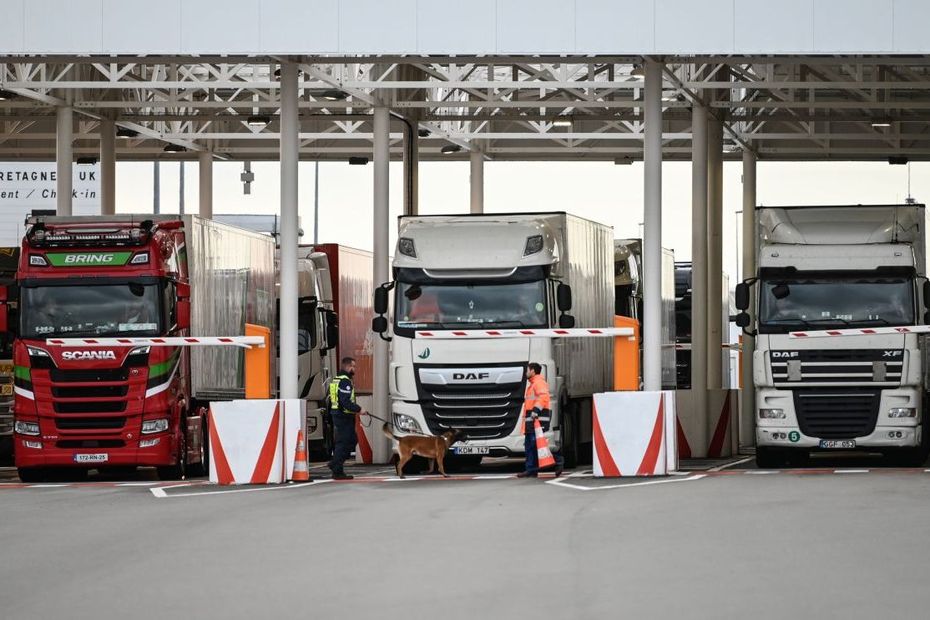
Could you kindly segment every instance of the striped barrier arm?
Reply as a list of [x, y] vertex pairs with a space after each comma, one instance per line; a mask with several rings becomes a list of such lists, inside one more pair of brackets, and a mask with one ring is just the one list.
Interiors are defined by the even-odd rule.
[[920, 325], [916, 326], [907, 326], [864, 328], [855, 328], [826, 330], [789, 332], [789, 338], [795, 339], [808, 338], [819, 338], [843, 336], [860, 336], [906, 334], [925, 334], [930, 333], [930, 325]]
[[262, 336], [235, 336], [233, 337], [166, 337], [162, 338], [142, 337], [85, 338], [53, 338], [45, 340], [48, 346], [72, 347], [103, 347], [144, 346], [234, 346], [246, 348], [258, 347], [262, 348], [266, 345]]
[[556, 337], [575, 338], [606, 337], [633, 337], [635, 331], [631, 328], [582, 328], [560, 329], [512, 329], [490, 330], [456, 330], [416, 331], [415, 339], [445, 340], [464, 339], [491, 339], [541, 337], [558, 338]]

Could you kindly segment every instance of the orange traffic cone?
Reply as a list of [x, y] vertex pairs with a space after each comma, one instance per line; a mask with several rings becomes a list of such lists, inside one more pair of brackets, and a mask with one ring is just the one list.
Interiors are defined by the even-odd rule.
[[302, 429], [298, 433], [292, 480], [297, 481], [309, 481], [310, 479], [308, 467], [306, 447]]
[[534, 429], [536, 441], [536, 445], [538, 456], [538, 464], [539, 468], [543, 468], [551, 466], [555, 464], [555, 460], [552, 454], [545, 436], [540, 421], [534, 418]]

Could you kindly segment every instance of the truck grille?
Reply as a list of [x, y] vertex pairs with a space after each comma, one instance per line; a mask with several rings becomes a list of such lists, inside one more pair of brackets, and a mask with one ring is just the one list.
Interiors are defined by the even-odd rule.
[[115, 413], [124, 411], [127, 403], [124, 401], [54, 401], [55, 412], [65, 414], [100, 413]]
[[62, 386], [52, 386], [52, 393], [55, 398], [89, 398], [100, 397], [109, 398], [126, 396], [128, 389], [127, 385], [94, 385], [90, 386], [78, 386], [74, 387]]
[[517, 423], [524, 403], [525, 383], [497, 383], [466, 385], [423, 384], [416, 373], [421, 407], [430, 433], [437, 435], [451, 429], [464, 430], [467, 439], [481, 440], [502, 438], [511, 434]]
[[56, 425], [59, 430], [93, 430], [98, 429], [117, 430], [122, 429], [125, 425], [126, 421], [126, 417], [82, 417], [78, 418], [55, 418]]
[[872, 433], [876, 425], [880, 400], [880, 390], [870, 389], [842, 388], [842, 391], [826, 388], [800, 389], [794, 392], [794, 403], [800, 429], [807, 436], [829, 439], [850, 439], [866, 436]]
[[54, 383], [77, 382], [91, 383], [96, 382], [124, 382], [128, 380], [129, 372], [128, 365], [120, 368], [104, 369], [78, 370], [64, 370], [53, 367], [50, 371], [50, 378]]
[[878, 383], [886, 385], [899, 385], [902, 379], [904, 352], [900, 350], [824, 350], [770, 351], [770, 358], [773, 381], [776, 385], [814, 383], [827, 384], [850, 383]]

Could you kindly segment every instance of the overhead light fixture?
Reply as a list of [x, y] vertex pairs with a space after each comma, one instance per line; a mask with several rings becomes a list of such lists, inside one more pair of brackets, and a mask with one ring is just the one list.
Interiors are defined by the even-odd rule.
[[17, 95], [10, 91], [0, 89], [0, 101], [6, 101], [14, 99]]
[[440, 152], [443, 154], [454, 154], [462, 151], [462, 147], [456, 144], [449, 144], [441, 147]]
[[640, 77], [645, 77], [645, 70], [643, 65], [638, 64], [634, 65], [630, 73], [631, 76]]
[[270, 122], [270, 117], [261, 115], [254, 115], [248, 117], [247, 121], [247, 125], [250, 127], [261, 128], [267, 126]]
[[368, 157], [354, 156], [349, 158], [348, 163], [351, 165], [367, 165], [369, 161]]
[[573, 124], [573, 120], [570, 118], [565, 118], [563, 117], [555, 119], [552, 123], [552, 126], [555, 127], [570, 128]]
[[614, 159], [614, 165], [631, 165], [633, 162], [633, 158], [629, 156], [623, 157], [618, 157]]
[[432, 133], [429, 129], [424, 128], [420, 128], [418, 131], [418, 136], [421, 138], [425, 138], [429, 137]]
[[888, 128], [892, 126], [892, 120], [889, 118], [877, 118], [872, 120], [870, 124], [874, 128]]
[[76, 158], [76, 163], [79, 165], [93, 165], [97, 163], [98, 159], [93, 156], [81, 156]]
[[908, 158], [904, 156], [890, 156], [888, 159], [888, 163], [891, 165], [907, 165], [909, 162]]
[[338, 101], [345, 100], [348, 96], [348, 94], [342, 91], [335, 89], [320, 91], [316, 96], [317, 99], [323, 99], [329, 101]]
[[122, 138], [134, 138], [140, 136], [138, 131], [120, 126], [118, 126], [116, 130], [116, 136]]
[[170, 143], [164, 147], [163, 151], [171, 153], [178, 153], [187, 151], [187, 148], [181, 145]]

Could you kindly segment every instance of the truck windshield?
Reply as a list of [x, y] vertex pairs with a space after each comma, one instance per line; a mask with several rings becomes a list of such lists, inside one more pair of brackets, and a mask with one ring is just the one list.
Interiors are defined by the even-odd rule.
[[546, 287], [544, 280], [520, 283], [466, 284], [444, 285], [399, 283], [396, 297], [397, 301], [396, 322], [399, 329], [430, 329], [472, 326], [511, 328], [522, 327], [547, 327]]
[[860, 278], [826, 278], [764, 279], [761, 284], [760, 313], [760, 332], [765, 333], [779, 333], [800, 327], [835, 328], [854, 326], [890, 326], [913, 325], [915, 318], [914, 287], [912, 279], [902, 277], [878, 278], [874, 277]]
[[160, 308], [160, 286], [155, 283], [124, 283], [103, 285], [89, 284], [22, 286], [20, 299], [21, 338], [44, 338], [52, 336], [96, 336], [113, 335], [156, 336], [160, 334], [162, 324]]

